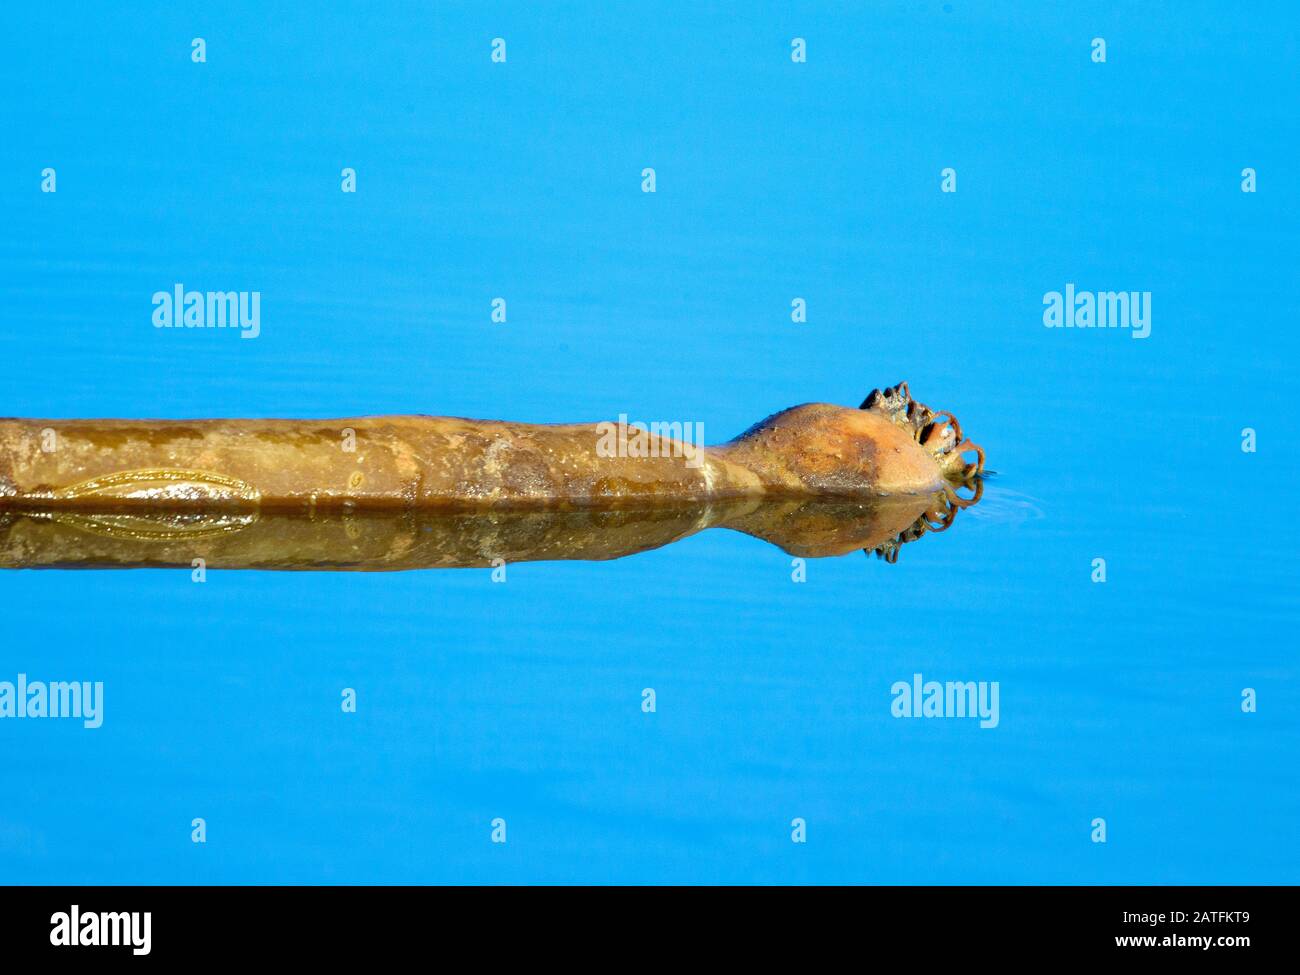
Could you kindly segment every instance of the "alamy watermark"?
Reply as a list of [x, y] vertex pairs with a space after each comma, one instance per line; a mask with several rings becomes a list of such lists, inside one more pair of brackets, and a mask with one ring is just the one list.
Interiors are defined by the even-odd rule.
[[605, 458], [614, 457], [648, 458], [653, 457], [684, 457], [686, 467], [699, 468], [704, 464], [704, 428], [702, 422], [653, 422], [648, 424], [638, 421], [629, 422], [626, 414], [620, 414], [617, 422], [603, 421], [597, 424], [598, 441], [596, 447], [597, 456]]
[[101, 727], [104, 716], [104, 682], [74, 681], [28, 681], [26, 673], [18, 673], [16, 682], [0, 681], [0, 718], [63, 718], [82, 719], [85, 728], [94, 729]]
[[1150, 291], [1138, 292], [1102, 292], [1076, 291], [1074, 283], [1067, 283], [1064, 292], [1050, 291], [1043, 294], [1043, 325], [1049, 328], [1128, 328], [1133, 339], [1145, 339], [1151, 334], [1152, 295]]
[[176, 283], [171, 291], [157, 291], [152, 296], [153, 309], [152, 320], [155, 328], [237, 328], [241, 330], [241, 338], [252, 339], [260, 336], [260, 291], [187, 291], [182, 283]]
[[51, 930], [49, 939], [52, 946], [85, 947], [89, 946], [130, 947], [135, 956], [149, 955], [151, 948], [151, 912], [83, 912], [77, 904], [72, 904], [69, 911], [52, 913], [50, 920]]
[[911, 682], [898, 680], [891, 687], [891, 713], [896, 718], [980, 718], [980, 728], [996, 728], [1000, 720], [1000, 684], [996, 681], [924, 681], [922, 673], [915, 673]]

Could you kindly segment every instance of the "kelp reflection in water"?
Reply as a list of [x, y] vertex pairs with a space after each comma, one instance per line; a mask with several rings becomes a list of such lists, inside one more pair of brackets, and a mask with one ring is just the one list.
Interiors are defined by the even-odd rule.
[[952, 526], [959, 510], [979, 501], [979, 483], [973, 498], [961, 498], [951, 491], [929, 496], [860, 501], [836, 500], [766, 500], [561, 510], [435, 510], [322, 512], [231, 509], [206, 511], [128, 508], [96, 510], [31, 508], [0, 513], [0, 568], [106, 568], [191, 567], [197, 558], [213, 569], [384, 571], [429, 568], [484, 567], [499, 562], [615, 559], [664, 546], [710, 528], [729, 528], [766, 541], [795, 557], [830, 557], [863, 550], [893, 563], [903, 545]]

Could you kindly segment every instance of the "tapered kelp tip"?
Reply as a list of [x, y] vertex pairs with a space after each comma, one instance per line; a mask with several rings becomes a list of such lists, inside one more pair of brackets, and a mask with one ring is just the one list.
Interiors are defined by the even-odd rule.
[[962, 484], [983, 475], [985, 459], [983, 449], [965, 437], [961, 425], [950, 411], [934, 411], [924, 404], [912, 398], [907, 382], [903, 381], [892, 387], [873, 389], [858, 408], [877, 412], [908, 431], [916, 441], [933, 455], [948, 479]]

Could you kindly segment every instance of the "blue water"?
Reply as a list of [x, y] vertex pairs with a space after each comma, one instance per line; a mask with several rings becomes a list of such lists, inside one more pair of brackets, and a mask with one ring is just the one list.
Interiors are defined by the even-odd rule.
[[[547, 422], [631, 418], [702, 422], [711, 442], [798, 401], [857, 403], [872, 387], [907, 379], [919, 399], [954, 412], [999, 474], [948, 533], [906, 546], [897, 566], [859, 555], [809, 561], [803, 584], [780, 549], [721, 529], [618, 562], [513, 564], [503, 585], [483, 569], [370, 574], [170, 571], [0, 572], [0, 677], [104, 681], [105, 722], [0, 720], [0, 882], [500, 882], [1239, 883], [1300, 881], [1300, 745], [1294, 429], [1298, 260], [1295, 81], [1299, 18], [1293, 5], [954, 3], [795, 5], [170, 4], [158, 9], [10, 6], [0, 17], [0, 414], [19, 416], [332, 416], [411, 411]], [[261, 333], [153, 328], [151, 296], [179, 282], [196, 289], [261, 291]], [[928, 679], [1000, 682], [1000, 724], [892, 717], [892, 683]], [[1151, 292], [1151, 331], [1044, 328], [1043, 295], [1066, 287]], [[791, 62], [792, 37], [807, 39], [807, 63]], [[340, 192], [342, 168], [356, 169], [357, 193]], [[940, 192], [943, 168], [956, 170], [957, 193]], [[191, 61], [191, 38], [206, 39], [206, 63]], [[793, 298], [806, 299], [807, 323], [791, 322]]]

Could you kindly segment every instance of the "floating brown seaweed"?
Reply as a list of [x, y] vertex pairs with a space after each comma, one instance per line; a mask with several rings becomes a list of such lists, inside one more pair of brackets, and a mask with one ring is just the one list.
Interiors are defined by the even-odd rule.
[[779, 412], [728, 443], [712, 447], [613, 424], [547, 426], [420, 416], [374, 417], [325, 421], [253, 420], [138, 421], [116, 420], [0, 420], [0, 567], [188, 566], [198, 557], [214, 568], [321, 569], [392, 569], [467, 566], [549, 559], [610, 559], [658, 547], [708, 528], [727, 527], [767, 540], [796, 556], [820, 557], [863, 548], [893, 562], [902, 544], [952, 525], [957, 511], [979, 500], [984, 452], [964, 438], [956, 419], [915, 402], [904, 384], [871, 394], [858, 410], [816, 403]]

